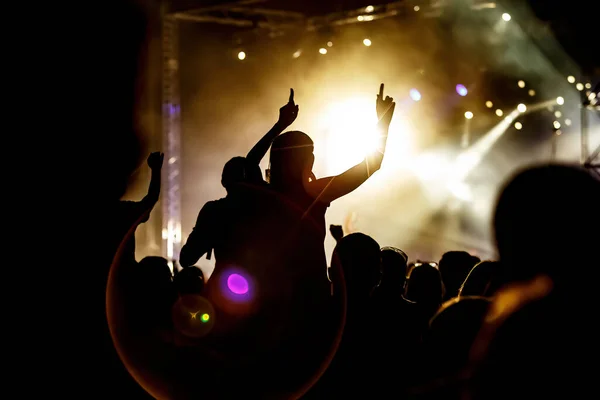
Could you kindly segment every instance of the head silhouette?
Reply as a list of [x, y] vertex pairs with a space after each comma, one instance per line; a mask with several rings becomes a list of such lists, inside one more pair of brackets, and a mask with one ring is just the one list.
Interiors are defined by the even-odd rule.
[[289, 131], [277, 137], [273, 142], [270, 154], [270, 183], [276, 186], [296, 186], [308, 182], [314, 162], [314, 153], [313, 155], [314, 143], [305, 133], [298, 131]]
[[439, 270], [428, 263], [416, 263], [411, 269], [408, 275], [404, 295], [406, 299], [429, 308], [429, 307], [436, 308], [442, 303], [444, 292], [444, 288]]
[[349, 297], [365, 297], [369, 295], [373, 289], [379, 284], [381, 278], [380, 259], [380, 245], [371, 237], [362, 233], [353, 233], [343, 237], [335, 248], [332, 262], [337, 264], [343, 271], [346, 282]]
[[588, 171], [573, 167], [558, 165], [531, 168], [523, 171], [514, 176], [504, 188], [498, 200], [494, 218], [495, 235], [504, 277], [506, 281], [528, 280], [539, 274], [546, 274], [553, 278], [556, 285], [568, 284], [574, 280], [581, 281], [579, 274], [574, 273], [572, 266], [589, 265], [589, 272], [596, 274], [598, 263], [597, 258], [598, 236], [591, 233], [588, 227], [600, 227], [600, 213], [598, 209], [600, 202], [600, 182], [592, 177]]
[[474, 266], [463, 283], [459, 291], [459, 296], [478, 296], [491, 297], [500, 288], [501, 284], [499, 275], [501, 266], [499, 262], [486, 260], [481, 262]]
[[223, 187], [229, 192], [236, 184], [245, 183], [258, 183], [262, 180], [260, 168], [258, 165], [249, 163], [245, 157], [238, 156], [231, 159], [226, 163], [223, 169], [221, 181]]
[[381, 288], [388, 288], [401, 294], [402, 290], [403, 290], [406, 278], [408, 256], [401, 250], [394, 247], [383, 247], [380, 252], [381, 258], [381, 267], [382, 273]]
[[439, 264], [439, 268], [446, 291], [446, 298], [457, 297], [459, 289], [471, 270], [480, 260], [477, 258], [464, 251], [449, 251], [444, 254], [440, 260]]
[[182, 269], [175, 277], [173, 281], [175, 288], [176, 292], [180, 295], [195, 294], [201, 294], [203, 290], [204, 286], [204, 276], [202, 270], [196, 267], [192, 266]]

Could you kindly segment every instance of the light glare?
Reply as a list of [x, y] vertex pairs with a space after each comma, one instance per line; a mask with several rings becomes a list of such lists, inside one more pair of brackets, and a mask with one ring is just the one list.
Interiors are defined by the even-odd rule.
[[557, 96], [556, 103], [559, 105], [563, 105], [565, 101], [563, 97], [559, 96], [558, 98]]
[[502, 19], [507, 22], [511, 20], [511, 15], [507, 13], [503, 13], [502, 15]]
[[465, 117], [465, 118], [469, 120], [473, 118], [473, 116], [474, 116], [472, 112], [468, 111], [467, 112], [466, 111], [464, 115]]
[[520, 122], [516, 122], [514, 125], [515, 129], [520, 130], [521, 130], [523, 126], [522, 125]]
[[240, 60], [244, 60], [246, 57], [246, 53], [242, 51], [241, 50], [238, 54], [238, 59]]
[[574, 76], [568, 76], [567, 79], [569, 83], [575, 83], [575, 79], [576, 80]]
[[327, 49], [323, 48], [320, 48], [319, 51], [319, 53], [323, 55], [327, 54]]
[[519, 104], [517, 108], [519, 112], [523, 113], [526, 112], [527, 108], [525, 104], [521, 103], [522, 104]]
[[370, 39], [366, 38], [363, 40], [363, 44], [368, 47], [371, 46], [372, 43]]

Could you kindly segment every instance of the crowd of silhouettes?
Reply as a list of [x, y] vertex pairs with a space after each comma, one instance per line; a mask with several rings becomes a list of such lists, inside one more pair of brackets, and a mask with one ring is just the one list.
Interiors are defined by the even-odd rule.
[[[346, 234], [340, 225], [328, 226], [336, 244], [331, 260], [326, 259], [324, 244], [327, 229], [324, 215], [331, 203], [355, 190], [381, 168], [395, 105], [382, 84], [375, 101], [379, 146], [361, 162], [337, 176], [319, 178], [313, 173], [314, 143], [306, 133], [288, 130], [300, 112], [292, 90], [274, 125], [244, 157], [234, 157], [224, 165], [221, 182], [228, 195], [204, 204], [177, 261], [153, 255], [136, 261], [134, 235], [138, 225], [145, 222], [159, 198], [163, 154], [151, 153], [146, 161], [152, 173], [148, 194], [139, 202], [121, 202], [125, 179], [103, 184], [101, 231], [111, 233], [99, 244], [98, 259], [85, 287], [88, 292], [92, 349], [85, 355], [107, 374], [125, 367], [138, 383], [155, 397], [182, 399], [247, 397], [271, 399], [306, 398], [417, 398], [430, 399], [581, 398], [594, 393], [594, 367], [598, 352], [598, 330], [594, 315], [599, 264], [600, 182], [582, 168], [564, 165], [545, 165], [528, 168], [510, 178], [499, 194], [494, 215], [494, 232], [499, 258], [486, 261], [464, 251], [448, 251], [438, 260], [415, 260], [401, 249], [383, 245], [360, 231]], [[215, 268], [208, 280], [196, 265], [200, 258], [215, 256]], [[258, 164], [270, 150], [270, 165], [264, 176]], [[109, 396], [110, 387], [98, 387], [98, 393]], [[114, 375], [106, 375], [120, 385], [125, 381]], [[142, 395], [130, 389], [129, 399]]]

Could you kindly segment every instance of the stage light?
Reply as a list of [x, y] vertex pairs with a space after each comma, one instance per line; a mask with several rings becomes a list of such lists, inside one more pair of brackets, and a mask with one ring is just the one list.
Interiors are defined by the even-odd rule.
[[576, 88], [578, 91], [582, 91], [584, 89], [584, 85], [582, 83], [578, 83], [576, 84]]
[[523, 88], [527, 85], [526, 84], [523, 80], [519, 80], [518, 82], [518, 86], [521, 88]]
[[561, 112], [557, 110], [554, 114], [556, 118], [560, 118], [562, 115], [562, 113]]
[[415, 7], [413, 8], [415, 12], [417, 12], [421, 9], [420, 8], [417, 4], [417, 6], [413, 6]]
[[412, 100], [416, 102], [420, 101], [422, 97], [419, 91], [418, 90], [413, 88], [413, 89], [410, 90], [409, 94]]
[[567, 79], [569, 83], [575, 83], [576, 80], [574, 76], [568, 76]]
[[370, 5], [366, 7], [365, 10], [368, 13], [370, 13], [374, 11], [374, 6]]
[[327, 49], [323, 48], [320, 48], [319, 51], [319, 53], [323, 55], [327, 54]]
[[557, 96], [556, 103], [559, 105], [563, 105], [565, 101], [563, 97], [559, 96], [558, 98]]
[[244, 60], [246, 57], [246, 53], [242, 51], [241, 50], [238, 54], [238, 59], [240, 60]]
[[556, 130], [560, 129], [561, 125], [559, 121], [554, 121], [553, 124], [554, 129], [558, 129]]
[[328, 47], [332, 47], [333, 45], [334, 44], [330, 41], [328, 41], [327, 44]]
[[491, 101], [486, 101], [485, 105], [487, 106], [485, 107], [492, 108], [493, 106], [493, 102]]
[[523, 113], [526, 112], [527, 108], [528, 107], [524, 104], [522, 103], [520, 104], [519, 104], [517, 108], [519, 112]]
[[460, 84], [459, 83], [456, 87], [456, 91], [459, 95], [464, 97], [465, 96], [468, 94], [468, 90], [467, 89], [464, 85]]
[[592, 88], [591, 87], [591, 82], [590, 84], [589, 82], [585, 84], [585, 88], [588, 89]]
[[558, 137], [559, 136], [562, 134], [562, 131], [559, 129], [560, 130], [556, 130], [555, 133]]
[[511, 15], [507, 13], [503, 13], [502, 15], [502, 19], [507, 22], [511, 20]]
[[516, 122], [514, 125], [515, 129], [520, 130], [521, 130], [523, 126], [522, 125], [520, 122]]
[[371, 15], [367, 15], [365, 16], [364, 17], [364, 21], [373, 21], [374, 19], [375, 18]]
[[472, 112], [468, 111], [467, 112], [466, 111], [464, 115], [465, 117], [465, 118], [469, 120], [473, 118], [473, 116], [474, 116]]
[[363, 40], [363, 44], [368, 47], [371, 46], [372, 43], [370, 39], [366, 38]]
[[536, 94], [535, 90], [531, 89], [528, 91], [528, 94], [533, 97], [533, 96], [537, 95]]
[[364, 22], [364, 16], [360, 15], [357, 17], [357, 20], [362, 22], [363, 20]]
[[248, 282], [243, 276], [234, 273], [229, 276], [227, 280], [227, 285], [230, 291], [234, 293], [239, 295], [247, 293], [249, 289]]
[[495, 113], [496, 113], [496, 115], [500, 117], [503, 116], [503, 111], [501, 109], [497, 109]]
[[566, 126], [571, 126], [572, 122], [570, 119], [565, 119], [565, 121], [564, 121]]
[[590, 94], [589, 92], [588, 98], [590, 101], [596, 99], [597, 95], [596, 93], [592, 92]]
[[301, 56], [302, 51], [300, 49], [298, 50], [297, 51], [293, 53], [293, 58], [297, 58]]

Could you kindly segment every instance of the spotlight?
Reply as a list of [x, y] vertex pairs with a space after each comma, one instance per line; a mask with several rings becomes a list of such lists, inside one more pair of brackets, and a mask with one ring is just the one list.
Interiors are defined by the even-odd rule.
[[557, 130], [561, 128], [561, 125], [559, 121], [554, 121], [553, 124], [554, 129], [558, 129]]
[[327, 54], [327, 49], [323, 48], [320, 48], [319, 51], [319, 53], [323, 55]]
[[364, 21], [364, 16], [360, 15], [357, 17], [357, 20], [361, 22]]
[[590, 84], [589, 82], [585, 84], [585, 88], [588, 89], [592, 88], [591, 87], [591, 82]]
[[575, 83], [576, 80], [574, 76], [568, 76], [567, 79], [569, 83]]
[[501, 109], [497, 109], [495, 113], [496, 113], [496, 115], [500, 117], [503, 116], [503, 111]]
[[370, 39], [366, 38], [363, 40], [363, 44], [368, 47], [371, 46], [372, 43]]
[[556, 118], [560, 118], [562, 115], [562, 113], [561, 112], [557, 110], [554, 114]]
[[536, 94], [535, 90], [531, 89], [528, 91], [528, 94], [532, 97], [536, 95]]
[[557, 96], [556, 103], [559, 105], [563, 105], [565, 101], [563, 97], [559, 96], [558, 98]]
[[584, 85], [582, 83], [578, 83], [576, 84], [576, 88], [578, 91], [582, 91], [584, 89]]
[[485, 105], [487, 106], [485, 107], [492, 108], [493, 106], [493, 102], [489, 101], [486, 101]]
[[374, 11], [374, 6], [370, 5], [366, 7], [365, 10], [368, 13], [370, 13]]
[[468, 90], [467, 89], [464, 85], [460, 84], [459, 83], [456, 87], [456, 91], [459, 95], [464, 97], [465, 96], [468, 94]]
[[412, 100], [416, 102], [420, 101], [422, 97], [419, 91], [418, 90], [413, 88], [413, 89], [410, 90], [409, 94]]
[[300, 57], [300, 56], [302, 52], [300, 49], [298, 50], [297, 51], [293, 53], [293, 58], [297, 58]]
[[526, 85], [524, 81], [523, 80], [519, 80], [518, 82], [518, 86], [521, 88], [524, 88]]
[[589, 92], [588, 99], [591, 101], [595, 99], [596, 99], [597, 95], [595, 92], [591, 92], [590, 94]]
[[417, 4], [417, 6], [413, 6], [415, 7], [413, 8], [415, 12], [417, 12], [421, 9], [420, 8]]
[[519, 104], [517, 108], [519, 112], [523, 113], [526, 112], [527, 108], [525, 104], [521, 103], [522, 104]]
[[467, 112], [466, 111], [464, 115], [465, 117], [465, 118], [469, 120], [473, 118], [473, 116], [474, 116], [472, 112], [468, 111]]
[[564, 121], [566, 126], [571, 126], [572, 122], [570, 119], [565, 119], [565, 121]]
[[241, 50], [238, 54], [238, 59], [240, 60], [244, 60], [246, 57], [246, 53], [242, 51]]
[[515, 129], [520, 130], [521, 130], [523, 126], [522, 125], [520, 122], [516, 122], [514, 125]]
[[333, 45], [334, 44], [330, 41], [328, 41], [327, 44], [328, 47], [332, 47]]
[[502, 15], [502, 19], [507, 22], [511, 20], [511, 15], [507, 13], [503, 13]]

